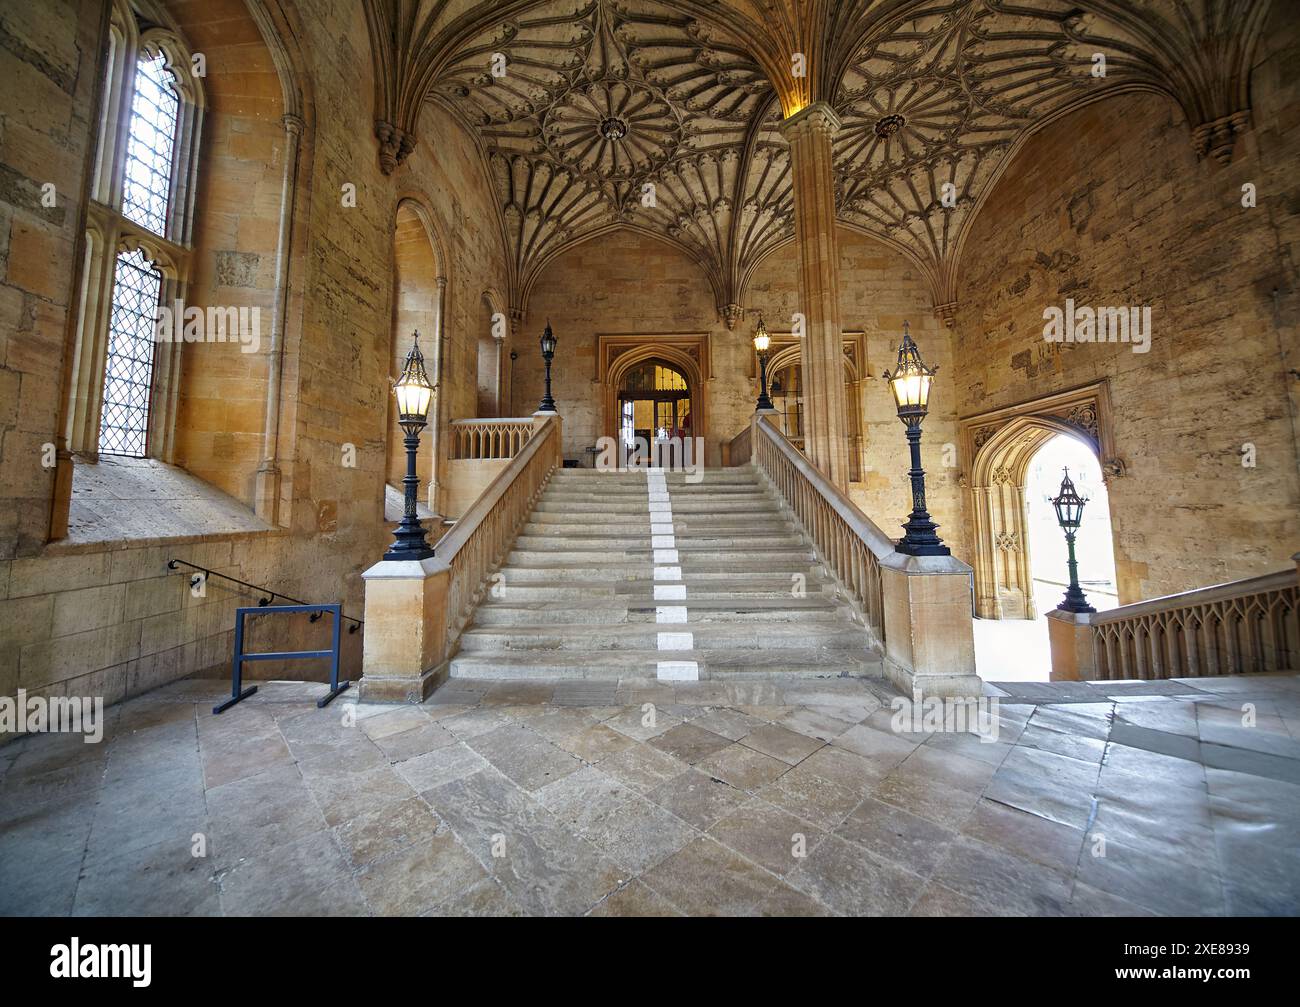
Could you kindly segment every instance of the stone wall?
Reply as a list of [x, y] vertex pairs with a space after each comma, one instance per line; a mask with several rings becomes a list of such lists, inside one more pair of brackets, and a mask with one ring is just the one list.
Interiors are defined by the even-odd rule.
[[[418, 147], [392, 177], [380, 173], [375, 138], [355, 125], [373, 121], [368, 36], [358, 4], [321, 3], [286, 32], [307, 119], [296, 200], [280, 418], [280, 531], [45, 544], [53, 495], [53, 471], [42, 466], [42, 445], [54, 442], [61, 401], [65, 329], [78, 275], [75, 265], [99, 56], [100, 7], [94, 0], [0, 6], [0, 69], [7, 83], [0, 101], [0, 573], [0, 693], [103, 695], [111, 701], [197, 671], [228, 671], [234, 607], [256, 603], [256, 595], [233, 595], [214, 578], [201, 598], [190, 594], [187, 574], [165, 569], [173, 555], [307, 601], [343, 601], [347, 612], [362, 612], [361, 572], [378, 559], [390, 537], [382, 518], [395, 312], [395, 220], [401, 199], [420, 201], [434, 224], [447, 277], [446, 417], [474, 415], [477, 353], [474, 324], [484, 290], [505, 288], [504, 266], [486, 178], [476, 147], [443, 111], [426, 108]], [[218, 19], [210, 4], [176, 3], [175, 14], [195, 32], [194, 49], [209, 48], [208, 87], [215, 103], [200, 155], [194, 296], [225, 304], [270, 305], [283, 149], [282, 108], [256, 24], [236, 5]], [[179, 459], [251, 511], [262, 432], [266, 356], [206, 346], [184, 358], [177, 438]], [[250, 668], [258, 676], [324, 678], [323, 662]], [[326, 628], [303, 620], [273, 642], [320, 644]], [[360, 636], [344, 636], [346, 674], [359, 674]], [[41, 185], [50, 180], [59, 191], [57, 207], [40, 207]], [[267, 650], [273, 635], [254, 629], [250, 645]], [[356, 207], [346, 207], [341, 197], [346, 183], [356, 186]]]
[[[1243, 135], [1230, 166], [1195, 158], [1184, 117], [1170, 100], [1150, 95], [1127, 95], [1093, 104], [1038, 133], [1022, 148], [982, 208], [965, 247], [957, 319], [959, 409], [964, 416], [1016, 404], [1103, 379], [1109, 381], [1117, 453], [1128, 469], [1108, 487], [1121, 601], [1137, 600], [1286, 568], [1300, 541], [1300, 477], [1297, 473], [1297, 381], [1286, 372], [1296, 365], [1296, 241], [1300, 228], [1300, 181], [1293, 170], [1300, 150], [1296, 32], [1279, 20], [1253, 77], [1254, 129]], [[1132, 344], [1047, 343], [1043, 336], [1045, 307], [1064, 307], [1067, 296], [1080, 305], [1150, 305], [1153, 332], [1148, 353], [1134, 353]], [[1243, 183], [1255, 183], [1259, 205], [1243, 207]], [[1253, 445], [1257, 465], [1243, 467], [1244, 445]]]

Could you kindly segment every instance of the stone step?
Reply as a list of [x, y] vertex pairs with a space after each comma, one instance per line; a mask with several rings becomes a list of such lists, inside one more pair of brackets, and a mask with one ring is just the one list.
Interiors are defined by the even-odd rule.
[[[504, 582], [511, 583], [546, 580], [595, 582], [614, 581], [676, 582], [677, 578], [662, 576], [655, 578], [655, 567], [648, 554], [644, 560], [604, 555], [579, 563], [563, 559], [563, 555], [549, 553], [515, 557], [512, 553], [510, 563], [499, 569]], [[765, 577], [789, 587], [795, 573], [807, 578], [822, 573], [822, 566], [814, 560], [785, 557], [779, 566], [762, 557], [745, 557], [741, 552], [727, 557], [682, 555], [680, 550], [675, 567], [681, 567], [681, 579], [690, 584], [694, 578], [707, 581], [756, 580]]]
[[[622, 519], [616, 522], [598, 521], [585, 517], [562, 521], [530, 521], [521, 528], [520, 536], [559, 542], [600, 537], [637, 537], [648, 542], [651, 534], [651, 523], [648, 516]], [[656, 522], [656, 524], [671, 524], [674, 535], [694, 538], [711, 536], [734, 537], [743, 533], [748, 540], [751, 536], [788, 537], [802, 538], [799, 530], [793, 523], [773, 520], [740, 519], [725, 523], [699, 519], [679, 519], [675, 518], [670, 522]]]
[[[746, 483], [758, 484], [762, 481], [753, 470], [744, 468], [714, 468], [700, 468], [696, 472], [668, 471], [653, 474], [656, 482], [660, 476], [669, 484], [697, 484], [702, 481]], [[580, 483], [596, 480], [614, 484], [627, 482], [645, 484], [650, 477], [644, 472], [612, 471], [588, 468], [560, 469], [553, 474], [551, 481]]]
[[[768, 498], [716, 499], [687, 498], [669, 500], [671, 511], [674, 515], [739, 513], [769, 516], [778, 516], [781, 512]], [[543, 497], [535, 506], [535, 512], [554, 512], [561, 511], [577, 514], [648, 514], [648, 501], [613, 502], [556, 500]]]
[[[613, 625], [629, 623], [657, 623], [659, 608], [681, 604], [681, 602], [605, 598], [575, 606], [571, 600], [517, 602], [492, 599], [477, 610], [474, 624], [480, 627], [534, 625]], [[840, 603], [829, 597], [817, 596], [798, 599], [693, 599], [687, 609], [687, 625], [721, 622], [759, 622], [826, 623], [845, 619]]]
[[[763, 571], [771, 569], [773, 563], [789, 565], [801, 561], [809, 565], [816, 561], [815, 551], [808, 545], [763, 547], [763, 559], [754, 559], [754, 548], [743, 545], [720, 547], [691, 545], [689, 540], [677, 540], [675, 565], [681, 566], [684, 571], [698, 564], [713, 562], [726, 565], [732, 569]], [[509, 570], [561, 564], [587, 565], [592, 564], [655, 564], [654, 552], [647, 543], [644, 547], [579, 550], [559, 549], [517, 549], [511, 552], [503, 569], [509, 579]]]
[[[593, 529], [586, 534], [550, 535], [520, 534], [514, 543], [517, 551], [625, 550], [644, 551], [653, 547], [652, 536], [648, 525], [642, 534], [592, 534]], [[786, 548], [804, 551], [808, 549], [801, 536], [791, 533], [779, 534], [755, 533], [743, 536], [714, 534], [674, 530], [672, 536], [676, 543], [676, 548], [689, 550], [710, 549], [745, 548], [749, 551]]]
[[[484, 627], [476, 625], [462, 634], [459, 645], [462, 653], [481, 652], [498, 653], [518, 651], [579, 650], [589, 651], [605, 649], [625, 650], [656, 649], [664, 634], [691, 634], [694, 648], [706, 650], [744, 650], [797, 649], [818, 651], [847, 649], [864, 651], [871, 648], [871, 640], [865, 630], [848, 624], [831, 627], [793, 623], [714, 623], [684, 624], [627, 623], [608, 625], [517, 625]], [[675, 660], [674, 651], [661, 649], [665, 660]]]
[[[642, 581], [648, 584], [676, 582], [665, 577], [655, 578], [654, 566], [649, 560], [635, 561], [606, 558], [598, 564], [590, 566], [552, 562], [507, 565], [500, 570], [505, 584], [545, 581]], [[796, 574], [811, 579], [814, 573], [821, 574], [821, 566], [810, 561], [802, 563], [788, 562], [783, 566], [775, 566], [762, 558], [692, 561], [686, 557], [680, 557], [681, 580], [688, 585], [696, 582], [729, 581], [741, 578], [765, 586], [772, 584], [783, 585], [788, 592]]]
[[660, 661], [697, 662], [699, 679], [760, 678], [795, 676], [811, 678], [848, 677], [883, 678], [883, 665], [877, 652], [870, 650], [857, 654], [846, 651], [788, 650], [749, 651], [741, 649], [724, 652], [701, 650], [669, 652], [656, 650], [583, 652], [579, 651], [560, 651], [500, 654], [460, 653], [450, 661], [450, 674], [452, 678], [517, 679], [537, 678], [574, 679], [615, 679], [635, 677], [656, 677]]
[[[563, 511], [534, 511], [520, 533], [555, 535], [588, 533], [592, 530], [621, 531], [625, 529], [648, 530], [651, 521], [649, 512], [610, 514], [596, 516], [589, 512], [575, 513]], [[802, 534], [796, 522], [776, 512], [768, 514], [671, 514], [671, 521], [676, 531], [732, 532], [742, 530], [759, 532], [784, 531]]]
[[[653, 581], [646, 579], [601, 582], [531, 580], [526, 579], [500, 585], [494, 590], [499, 591], [498, 600], [513, 602], [626, 599], [630, 601], [654, 602]], [[687, 581], [687, 607], [703, 600], [721, 600], [744, 602], [762, 599], [779, 600], [792, 599], [792, 581], [789, 577], [757, 583], [751, 578], [743, 580], [704, 580], [693, 578]], [[834, 583], [810, 573], [807, 577], [803, 593], [808, 597], [833, 597], [837, 590]]]

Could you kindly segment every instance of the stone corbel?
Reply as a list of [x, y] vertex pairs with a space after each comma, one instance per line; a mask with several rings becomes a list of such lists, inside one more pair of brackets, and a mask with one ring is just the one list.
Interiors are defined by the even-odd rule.
[[935, 316], [940, 320], [945, 327], [950, 329], [954, 327], [957, 303], [955, 300], [935, 305], [934, 312]]
[[1221, 164], [1228, 164], [1232, 159], [1237, 135], [1245, 131], [1250, 125], [1250, 113], [1247, 108], [1197, 126], [1193, 131], [1192, 142], [1199, 158], [1212, 157]]
[[383, 120], [377, 120], [373, 128], [380, 145], [379, 160], [381, 169], [385, 175], [391, 174], [406, 158], [414, 148], [417, 139], [413, 135]]
[[742, 306], [734, 302], [719, 307], [719, 313], [725, 324], [728, 330], [733, 330], [744, 315], [744, 310]]
[[1101, 463], [1101, 466], [1104, 484], [1108, 485], [1115, 479], [1123, 477], [1127, 474], [1127, 468], [1125, 463], [1122, 458], [1116, 457], [1105, 458]]

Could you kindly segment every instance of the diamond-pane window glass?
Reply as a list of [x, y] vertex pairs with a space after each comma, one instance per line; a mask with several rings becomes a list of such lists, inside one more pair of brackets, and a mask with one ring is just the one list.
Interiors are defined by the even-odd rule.
[[165, 235], [171, 191], [174, 147], [178, 118], [179, 104], [174, 77], [161, 54], [156, 57], [143, 56], [138, 60], [132, 100], [125, 170], [122, 213], [128, 219], [159, 235]]
[[104, 454], [146, 457], [148, 444], [147, 436], [155, 349], [154, 333], [163, 275], [138, 250], [117, 255], [99, 437], [99, 452]]

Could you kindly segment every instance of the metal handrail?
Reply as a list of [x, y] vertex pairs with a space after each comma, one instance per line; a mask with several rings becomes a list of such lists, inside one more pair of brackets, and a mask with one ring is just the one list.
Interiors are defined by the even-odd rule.
[[[264, 596], [258, 600], [259, 607], [266, 607], [271, 605], [275, 599], [279, 598], [298, 606], [312, 606], [312, 603], [301, 601], [264, 587], [252, 584], [213, 570], [179, 559], [173, 558], [168, 560], [167, 566], [169, 570], [176, 570], [179, 564], [201, 572], [207, 577], [215, 576], [239, 585]], [[354, 634], [359, 626], [365, 625], [363, 620], [343, 615], [340, 608], [339, 617], [351, 623], [348, 629], [348, 634]], [[309, 617], [309, 622], [317, 622], [323, 613], [319, 611]], [[191, 579], [191, 587], [197, 586], [198, 580]]]

